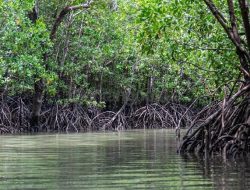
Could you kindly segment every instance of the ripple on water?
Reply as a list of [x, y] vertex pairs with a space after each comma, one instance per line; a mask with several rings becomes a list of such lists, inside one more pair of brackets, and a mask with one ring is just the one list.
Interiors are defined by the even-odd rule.
[[119, 189], [195, 189], [250, 189], [250, 168], [248, 164], [234, 164], [224, 163], [218, 160], [207, 162], [201, 159], [193, 157], [182, 157], [175, 153], [177, 145], [173, 130], [137, 130], [117, 133], [98, 133], [39, 135], [31, 136], [4, 136], [0, 138], [0, 189], [7, 189], [11, 190], [18, 189], [59, 189], [82, 189]]

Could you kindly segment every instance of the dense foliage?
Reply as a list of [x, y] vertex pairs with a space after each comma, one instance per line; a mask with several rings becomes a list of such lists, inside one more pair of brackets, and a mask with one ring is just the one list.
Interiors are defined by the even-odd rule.
[[[202, 3], [183, 1], [150, 1], [146, 0], [136, 1], [113, 1], [107, 2], [96, 1], [89, 9], [73, 11], [66, 15], [57, 32], [55, 40], [51, 41], [49, 35], [56, 17], [64, 7], [81, 3], [77, 1], [45, 1], [38, 2], [39, 18], [33, 23], [28, 16], [34, 6], [35, 1], [1, 1], [1, 29], [0, 42], [1, 77], [0, 81], [1, 89], [7, 89], [10, 96], [34, 93], [33, 83], [41, 78], [46, 79], [46, 98], [50, 99], [56, 97], [57, 102], [74, 102], [104, 107], [108, 104], [120, 106], [127, 91], [131, 91], [130, 98], [138, 104], [145, 102], [161, 102], [174, 101], [189, 102], [198, 96], [206, 95], [218, 97], [224, 84], [231, 84], [232, 78], [236, 78], [238, 71], [235, 67], [236, 57], [231, 44], [221, 29]], [[45, 53], [49, 55], [48, 61], [44, 63], [43, 57]]]
[[[219, 101], [237, 91], [240, 85], [236, 82], [246, 79], [247, 69], [239, 64], [239, 51], [235, 51], [235, 43], [218, 21], [208, 5], [214, 2], [213, 6], [218, 8], [224, 20], [230, 20], [227, 3], [232, 1], [207, 0], [201, 1], [193, 0], [79, 0], [24, 0], [0, 0], [0, 92], [1, 96], [0, 127], [7, 125], [12, 126], [18, 119], [20, 128], [22, 125], [36, 127], [43, 123], [43, 127], [61, 125], [70, 126], [77, 129], [84, 123], [90, 126], [96, 125], [104, 128], [114, 122], [124, 127], [129, 122], [123, 114], [128, 115], [130, 119], [140, 121], [140, 126], [156, 126], [149, 122], [150, 118], [155, 121], [163, 127], [170, 123], [177, 127], [183, 126], [183, 117], [187, 113], [186, 123], [192, 120], [188, 106], [199, 108], [208, 104], [215, 100]], [[239, 23], [239, 33], [245, 41], [243, 21], [240, 17], [241, 13], [239, 9], [234, 10]], [[88, 107], [92, 110], [90, 114], [85, 111]], [[235, 8], [240, 4], [235, 1]], [[115, 111], [101, 113], [99, 111]]]

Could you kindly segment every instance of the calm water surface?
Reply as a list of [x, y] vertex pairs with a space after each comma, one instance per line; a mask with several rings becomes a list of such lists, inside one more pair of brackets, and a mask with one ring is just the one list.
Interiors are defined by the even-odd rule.
[[27, 189], [38, 190], [53, 189], [58, 190], [65, 189], [69, 190], [102, 189], [158, 189], [230, 189], [234, 190], [241, 189], [250, 189], [250, 166], [247, 161], [237, 163], [229, 162], [224, 162], [218, 159], [208, 162], [192, 157], [182, 157], [176, 153], [177, 144], [175, 140], [174, 130], [137, 130], [117, 133], [116, 132], [100, 133], [66, 134], [23, 136], [0, 136], [0, 189], [7, 190]]

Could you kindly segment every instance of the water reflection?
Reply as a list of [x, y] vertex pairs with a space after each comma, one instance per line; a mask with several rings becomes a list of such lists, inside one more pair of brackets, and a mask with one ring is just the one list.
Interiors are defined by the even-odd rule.
[[218, 157], [211, 158], [210, 160], [205, 160], [195, 156], [196, 155], [187, 155], [182, 158], [187, 162], [194, 162], [198, 163], [197, 167], [198, 165], [199, 170], [203, 171], [203, 175], [212, 181], [213, 181], [214, 185], [217, 189], [249, 189], [250, 185], [250, 160], [247, 158], [235, 161], [236, 160], [225, 160], [222, 158], [218, 156]]
[[248, 162], [241, 162], [241, 164], [225, 162], [215, 159], [209, 162], [203, 160], [192, 156], [181, 157], [176, 152], [177, 146], [174, 131], [170, 130], [140, 130], [115, 133], [96, 133], [74, 134], [23, 136], [1, 136], [0, 141], [0, 189], [90, 189], [250, 189], [250, 174]]

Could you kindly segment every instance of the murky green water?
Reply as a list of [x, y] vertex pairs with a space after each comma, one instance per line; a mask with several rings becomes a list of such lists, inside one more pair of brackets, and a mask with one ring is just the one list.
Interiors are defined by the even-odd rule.
[[234, 189], [250, 189], [250, 166], [245, 161], [239, 164], [233, 163], [224, 163], [218, 160], [213, 161], [206, 163], [202, 160], [194, 158], [184, 158], [176, 154], [176, 142], [173, 130], [149, 130], [147, 131], [139, 130], [116, 133], [96, 133], [74, 134], [46, 135], [24, 136], [0, 136], [0, 189], [6, 190], [29, 189], [41, 189], [58, 190], [65, 189], [69, 190], [77, 189], [81, 190], [90, 189], [157, 189]]

